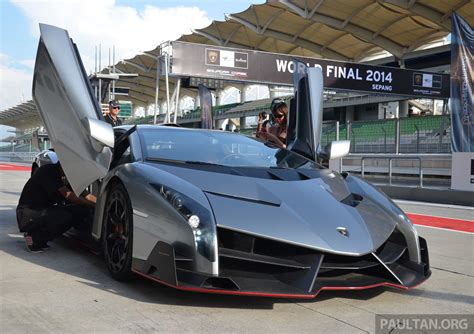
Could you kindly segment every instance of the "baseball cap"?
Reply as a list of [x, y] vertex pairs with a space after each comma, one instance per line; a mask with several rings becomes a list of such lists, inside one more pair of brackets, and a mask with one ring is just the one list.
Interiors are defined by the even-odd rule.
[[109, 102], [109, 106], [113, 108], [118, 107], [119, 107], [119, 105], [117, 101], [116, 100], [112, 100]]
[[45, 156], [47, 156], [50, 160], [52, 164], [56, 164], [59, 163], [59, 160], [56, 153], [51, 151], [47, 152], [46, 152]]
[[281, 98], [276, 98], [272, 100], [271, 104], [271, 108], [270, 108], [273, 113], [278, 107], [279, 107], [284, 104], [286, 105], [285, 101]]

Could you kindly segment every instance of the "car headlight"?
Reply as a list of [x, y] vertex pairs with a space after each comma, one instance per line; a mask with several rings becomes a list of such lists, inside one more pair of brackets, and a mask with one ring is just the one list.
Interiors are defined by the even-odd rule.
[[196, 248], [199, 253], [212, 262], [215, 262], [215, 254], [214, 250], [215, 246], [215, 227], [208, 209], [189, 197], [169, 187], [159, 184], [151, 184], [159, 193], [184, 219], [191, 228], [193, 232]]

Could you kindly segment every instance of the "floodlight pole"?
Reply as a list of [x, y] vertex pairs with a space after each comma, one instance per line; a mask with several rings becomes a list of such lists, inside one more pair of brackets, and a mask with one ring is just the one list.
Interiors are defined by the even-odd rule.
[[154, 113], [154, 119], [153, 124], [156, 124], [157, 118], [157, 114], [159, 98], [159, 93], [160, 73], [160, 60], [161, 56], [159, 54], [156, 59], [157, 63], [156, 76], [155, 98]]
[[[98, 101], [101, 108], [101, 93], [102, 95], [101, 88], [101, 80], [99, 77], [98, 84], [99, 84], [98, 91]], [[101, 44], [99, 44], [99, 60], [99, 71], [100, 73], [101, 65]]]
[[165, 121], [165, 123], [169, 123], [170, 121], [170, 104], [169, 85], [168, 70], [169, 56], [167, 53], [165, 56], [165, 79], [166, 85], [167, 103], [167, 111]]
[[[107, 66], [110, 75], [111, 61], [111, 50], [109, 46], [108, 51], [108, 68]], [[111, 89], [111, 85], [108, 85], [107, 90], [108, 88], [108, 93], [107, 95], [109, 100], [111, 100], [113, 99], [113, 95]]]
[[[95, 45], [95, 60], [94, 75], [97, 75], [97, 45]], [[95, 84], [94, 86], [94, 92], [96, 99], [98, 96], [98, 88]]]
[[[113, 52], [112, 65], [113, 72], [115, 75], [115, 45], [113, 45]], [[117, 80], [112, 80], [112, 99], [115, 100], [115, 81]], [[133, 117], [133, 112], [132, 115]]]
[[175, 108], [174, 121], [173, 123], [177, 124], [177, 115], [179, 107], [179, 99], [180, 91], [181, 79], [179, 78], [176, 83], [176, 93]]

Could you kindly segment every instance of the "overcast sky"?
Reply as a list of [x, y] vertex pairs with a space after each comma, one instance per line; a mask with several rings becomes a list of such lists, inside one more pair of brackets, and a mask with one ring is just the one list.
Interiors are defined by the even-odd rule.
[[[203, 0], [199, 1], [145, 0], [52, 0], [46, 1], [30, 0], [0, 0], [0, 111], [31, 99], [31, 90], [32, 74], [39, 34], [38, 22], [52, 24], [66, 29], [77, 44], [87, 72], [94, 70], [94, 51], [96, 45], [102, 44], [103, 65], [108, 64], [108, 47], [116, 46], [116, 60], [130, 58], [140, 52], [153, 49], [162, 41], [178, 39], [181, 35], [191, 33], [191, 29], [207, 27], [213, 20], [224, 21], [224, 14], [240, 12], [248, 8], [251, 4], [263, 3], [263, 0]], [[4, 131], [0, 131], [0, 138], [4, 138]]]

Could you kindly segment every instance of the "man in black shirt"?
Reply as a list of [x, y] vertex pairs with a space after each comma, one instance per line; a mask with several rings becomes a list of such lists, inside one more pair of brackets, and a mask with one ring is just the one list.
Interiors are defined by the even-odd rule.
[[105, 121], [113, 126], [113, 127], [122, 125], [122, 122], [118, 115], [120, 111], [120, 107], [118, 103], [114, 100], [109, 101], [109, 112], [105, 117]]
[[[28, 250], [35, 252], [41, 252], [43, 249], [48, 248], [47, 242], [60, 236], [72, 226], [79, 227], [84, 224], [84, 219], [88, 217], [90, 212], [90, 208], [94, 208], [95, 204], [95, 196], [88, 194], [85, 198], [77, 197], [65, 184], [65, 177], [64, 172], [59, 162], [40, 167], [32, 177], [27, 182], [22, 190], [16, 212], [17, 214], [17, 220], [20, 232], [24, 232]], [[63, 205], [65, 201], [73, 204]]]

